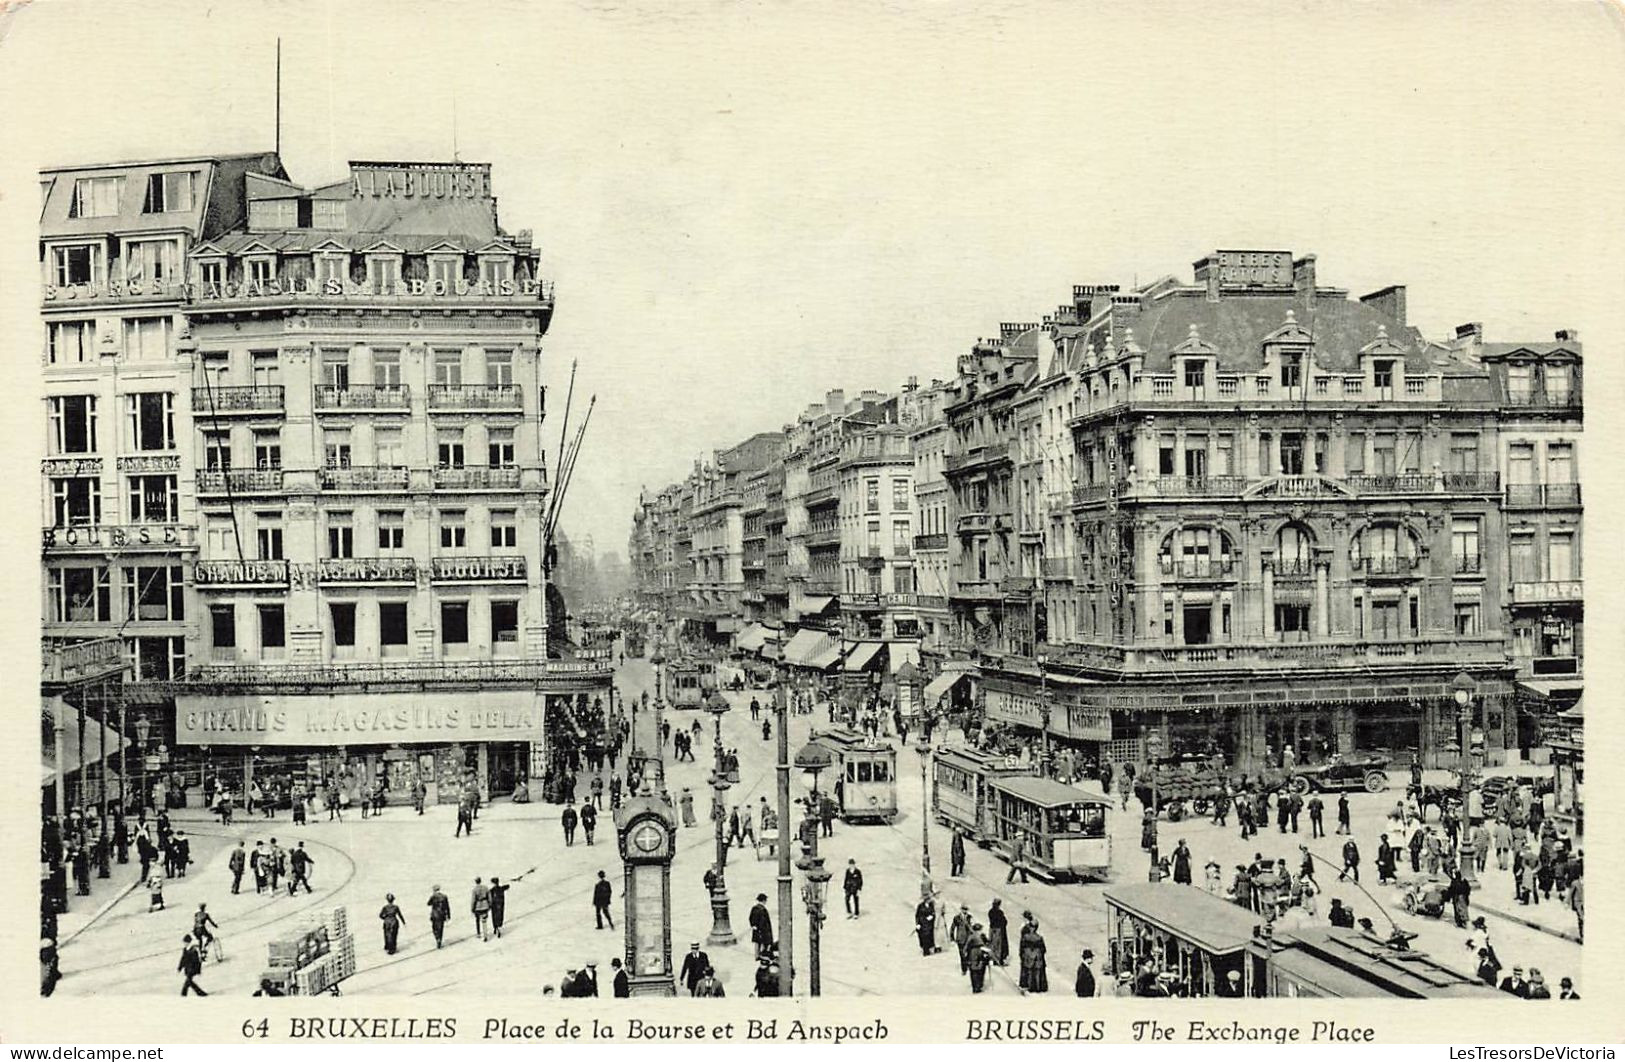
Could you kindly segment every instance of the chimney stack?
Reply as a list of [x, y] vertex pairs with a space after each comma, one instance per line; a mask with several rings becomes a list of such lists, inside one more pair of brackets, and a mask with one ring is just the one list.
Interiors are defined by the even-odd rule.
[[1406, 287], [1402, 285], [1392, 285], [1361, 297], [1360, 302], [1370, 306], [1395, 320], [1400, 325], [1407, 325]]
[[1293, 261], [1293, 283], [1296, 295], [1304, 300], [1313, 300], [1316, 288], [1316, 255], [1307, 254]]
[[1455, 330], [1455, 336], [1459, 340], [1471, 337], [1476, 341], [1482, 341], [1483, 327], [1482, 322], [1469, 322], [1457, 326]]
[[842, 415], [845, 410], [845, 399], [844, 390], [836, 389], [826, 392], [825, 409], [829, 415]]
[[1217, 303], [1220, 299], [1220, 277], [1221, 273], [1218, 255], [1213, 254], [1197, 261], [1193, 265], [1195, 283], [1206, 288], [1206, 301]]
[[1580, 339], [1580, 333], [1574, 329], [1562, 329], [1555, 332], [1555, 340], [1560, 343], [1579, 343]]

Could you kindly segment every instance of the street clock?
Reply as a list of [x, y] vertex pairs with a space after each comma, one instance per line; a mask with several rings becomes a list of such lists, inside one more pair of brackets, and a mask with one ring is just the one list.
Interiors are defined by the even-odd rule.
[[676, 995], [671, 943], [670, 867], [675, 854], [676, 818], [669, 798], [663, 794], [631, 797], [615, 814], [618, 842], [624, 865], [623, 885], [625, 958], [631, 996], [671, 996]]

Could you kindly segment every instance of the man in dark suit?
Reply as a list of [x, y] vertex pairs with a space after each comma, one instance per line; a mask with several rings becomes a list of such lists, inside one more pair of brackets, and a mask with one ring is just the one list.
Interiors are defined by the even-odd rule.
[[201, 952], [189, 934], [183, 937], [183, 951], [177, 968], [184, 976], [182, 996], [194, 992], [202, 997], [208, 994], [193, 979], [201, 972], [202, 964]]
[[1096, 995], [1096, 982], [1095, 977], [1090, 967], [1093, 957], [1092, 949], [1085, 949], [1082, 953], [1076, 976], [1076, 997], [1092, 997]]
[[749, 912], [748, 921], [751, 928], [751, 938], [754, 945], [756, 957], [760, 960], [770, 954], [773, 944], [771, 918], [766, 905], [766, 894], [758, 894], [754, 905]]
[[598, 871], [592, 899], [595, 915], [595, 929], [604, 929], [606, 921], [610, 930], [615, 928], [611, 912], [612, 888], [606, 878], [605, 871]]
[[709, 956], [701, 950], [699, 942], [691, 942], [691, 951], [685, 956], [678, 976], [692, 996], [696, 987], [710, 966]]
[[629, 998], [630, 994], [629, 987], [629, 979], [622, 962], [619, 958], [611, 959], [611, 965], [614, 971], [612, 992], [615, 998]]

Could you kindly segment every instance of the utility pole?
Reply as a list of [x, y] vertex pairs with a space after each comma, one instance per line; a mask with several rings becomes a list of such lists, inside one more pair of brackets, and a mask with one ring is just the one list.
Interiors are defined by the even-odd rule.
[[794, 904], [792, 865], [790, 849], [790, 761], [788, 727], [787, 692], [782, 684], [776, 684], [774, 692], [774, 709], [777, 721], [778, 762], [777, 767], [777, 800], [779, 825], [777, 832], [779, 946], [779, 992], [782, 997], [792, 997], [794, 981], [794, 957], [793, 934]]

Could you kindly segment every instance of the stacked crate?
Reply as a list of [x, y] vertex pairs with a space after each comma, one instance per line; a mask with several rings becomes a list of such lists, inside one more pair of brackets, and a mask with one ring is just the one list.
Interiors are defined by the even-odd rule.
[[312, 917], [305, 927], [269, 943], [269, 970], [262, 976], [299, 994], [318, 994], [329, 990], [356, 972], [355, 939], [348, 931], [347, 908], [339, 907]]

